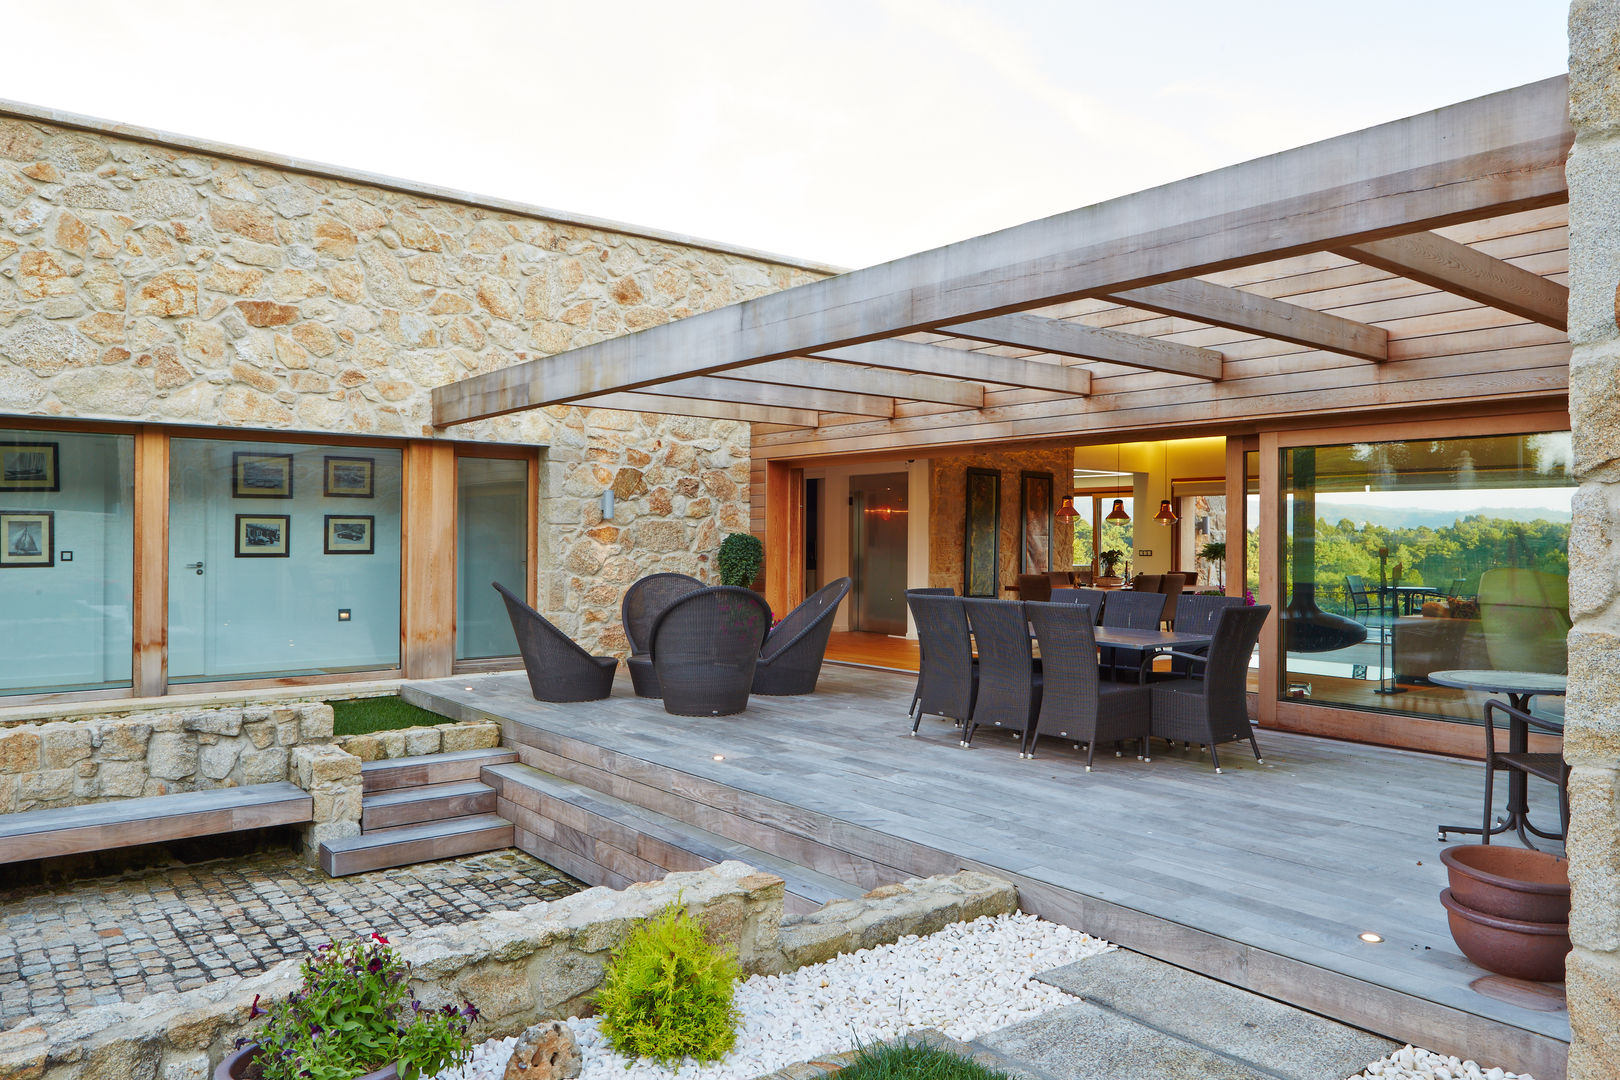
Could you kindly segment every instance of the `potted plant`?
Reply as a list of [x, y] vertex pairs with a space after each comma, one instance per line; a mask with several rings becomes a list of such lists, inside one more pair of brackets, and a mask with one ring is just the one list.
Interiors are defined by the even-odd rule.
[[323, 946], [302, 963], [302, 988], [262, 1008], [256, 994], [249, 1018], [268, 1017], [256, 1041], [238, 1040], [238, 1049], [217, 1067], [213, 1080], [413, 1080], [465, 1064], [470, 1058], [468, 1032], [479, 1011], [470, 1003], [432, 1008], [410, 997], [407, 981], [410, 966], [380, 933], [369, 937]]
[[1123, 561], [1125, 557], [1123, 552], [1117, 549], [1109, 549], [1098, 552], [1098, 559], [1102, 572], [1095, 584], [1102, 585], [1121, 585], [1121, 579], [1115, 575], [1115, 570], [1119, 563]]
[[756, 537], [746, 533], [733, 533], [725, 537], [718, 552], [717, 565], [722, 585], [749, 588], [759, 573], [764, 561], [763, 543]]
[[1222, 541], [1211, 541], [1206, 543], [1199, 549], [1198, 556], [1203, 560], [1216, 566], [1219, 585], [1224, 592], [1224, 561], [1226, 557], [1226, 543]]

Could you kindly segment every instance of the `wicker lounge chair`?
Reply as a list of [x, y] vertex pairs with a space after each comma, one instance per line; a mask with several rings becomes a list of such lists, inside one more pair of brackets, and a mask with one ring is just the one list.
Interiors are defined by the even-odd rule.
[[673, 573], [658, 573], [637, 580], [626, 591], [621, 607], [622, 624], [632, 653], [626, 661], [636, 696], [656, 698], [661, 696], [657, 678], [650, 656], [653, 624], [660, 613], [677, 599], [705, 587], [701, 581], [683, 574]]
[[569, 702], [600, 700], [610, 695], [618, 661], [613, 657], [592, 656], [510, 590], [497, 583], [492, 583], [505, 602], [514, 630], [533, 694], [538, 701]]
[[[925, 669], [921, 636], [919, 631], [919, 668], [918, 677], [913, 696], [908, 712], [908, 716], [916, 715], [917, 706], [922, 694], [923, 673]], [[909, 599], [912, 595], [935, 596], [956, 596], [955, 590], [951, 588], [920, 587], [906, 590], [909, 605]], [[914, 608], [912, 613], [913, 623], [917, 622]]]
[[717, 585], [683, 595], [658, 614], [653, 624], [651, 658], [667, 712], [678, 715], [713, 716], [737, 714], [746, 708], [760, 652], [770, 625], [770, 610], [763, 597], [749, 589]]
[[986, 599], [964, 599], [963, 603], [978, 651], [978, 687], [962, 744], [970, 748], [975, 730], [982, 724], [1020, 733], [1020, 757], [1027, 756], [1026, 745], [1042, 703], [1041, 665], [1033, 656], [1028, 623], [1024, 616], [1024, 602]]
[[[1102, 611], [1101, 626], [1143, 630], [1158, 630], [1166, 598], [1164, 594], [1154, 591], [1114, 591], [1108, 595]], [[1104, 648], [1102, 668], [1115, 680], [1128, 679], [1136, 682], [1144, 659], [1143, 650], [1118, 648]]]
[[918, 630], [920, 650], [918, 695], [912, 732], [916, 736], [923, 714], [946, 716], [965, 726], [971, 716], [977, 689], [978, 663], [973, 656], [972, 642], [962, 598], [953, 596], [927, 595], [913, 589], [906, 594]]
[[[1220, 773], [1217, 744], [1248, 738], [1257, 762], [1263, 762], [1248, 715], [1246, 698], [1248, 665], [1262, 626], [1272, 610], [1268, 605], [1227, 607], [1219, 611], [1203, 676], [1150, 684], [1152, 710], [1151, 735], [1174, 741], [1179, 740], [1208, 746], [1216, 773]], [[1206, 660], [1196, 654], [1178, 653], [1189, 661]]]
[[1088, 611], [1082, 604], [1026, 604], [1025, 615], [1033, 626], [1041, 648], [1043, 688], [1037, 722], [1028, 739], [1026, 755], [1032, 758], [1041, 734], [1087, 744], [1086, 770], [1091, 770], [1097, 742], [1139, 740], [1138, 757], [1145, 757], [1150, 726], [1150, 691], [1147, 686], [1103, 682], [1099, 679], [1093, 623]]
[[825, 655], [836, 611], [852, 586], [852, 580], [846, 576], [824, 586], [798, 606], [770, 630], [757, 663], [752, 689], [753, 693], [769, 696], [803, 695], [813, 693]]

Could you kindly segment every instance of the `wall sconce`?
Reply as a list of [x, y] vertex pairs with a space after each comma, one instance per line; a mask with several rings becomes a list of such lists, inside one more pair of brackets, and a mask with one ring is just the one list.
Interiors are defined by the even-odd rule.
[[603, 491], [600, 498], [600, 506], [601, 516], [604, 521], [612, 520], [614, 515], [615, 498], [613, 489], [609, 488]]

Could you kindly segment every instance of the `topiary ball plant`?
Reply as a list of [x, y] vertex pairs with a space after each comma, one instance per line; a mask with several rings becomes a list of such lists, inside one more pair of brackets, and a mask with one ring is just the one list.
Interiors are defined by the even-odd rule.
[[719, 549], [717, 563], [722, 585], [744, 587], [749, 587], [759, 573], [764, 561], [763, 543], [754, 535], [743, 533], [734, 533], [726, 536]]
[[613, 953], [595, 1000], [602, 1032], [618, 1052], [670, 1064], [688, 1056], [700, 1062], [716, 1061], [734, 1046], [739, 1016], [733, 1005], [734, 983], [739, 973], [733, 950], [708, 943], [702, 922], [689, 916], [685, 909], [673, 903], [656, 916], [636, 927]]

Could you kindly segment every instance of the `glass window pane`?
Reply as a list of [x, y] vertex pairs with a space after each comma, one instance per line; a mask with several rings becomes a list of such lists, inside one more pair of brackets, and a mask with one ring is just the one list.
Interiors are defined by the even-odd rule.
[[[1569, 626], [1567, 549], [1574, 489], [1569, 432], [1295, 448], [1282, 451], [1283, 636], [1288, 655], [1282, 694], [1312, 702], [1478, 722], [1486, 696], [1439, 687], [1427, 677], [1436, 670], [1485, 668], [1563, 673], [1566, 669], [1565, 640]], [[1537, 700], [1537, 711], [1561, 712], [1561, 698]]]
[[170, 452], [169, 680], [182, 682], [397, 668], [400, 661], [402, 452], [397, 450], [272, 442], [173, 439]]
[[528, 462], [521, 460], [462, 457], [457, 460], [457, 608], [456, 659], [476, 659], [516, 655], [518, 647], [503, 600], [490, 584], [497, 581], [521, 596], [526, 593], [528, 521]]
[[7, 646], [0, 650], [0, 695], [130, 687], [132, 676], [133, 518], [134, 441], [132, 436], [0, 429], [0, 609], [6, 616]]

